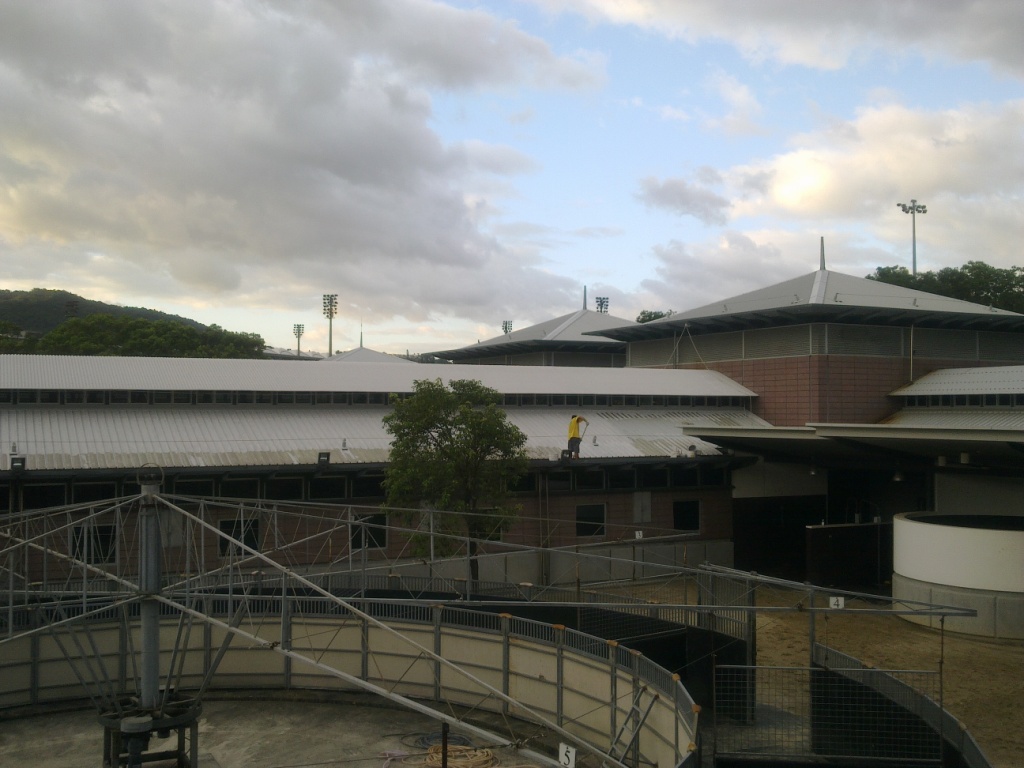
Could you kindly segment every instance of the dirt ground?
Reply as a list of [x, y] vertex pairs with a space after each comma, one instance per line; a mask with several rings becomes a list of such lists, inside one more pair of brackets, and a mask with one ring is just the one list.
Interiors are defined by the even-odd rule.
[[[898, 617], [883, 615], [819, 614], [815, 622], [818, 640], [875, 668], [889, 670], [941, 671], [944, 707], [965, 725], [995, 768], [1017, 768], [1024, 765], [1024, 642], [977, 638], [923, 627]], [[809, 654], [809, 614], [805, 612], [759, 613], [757, 624], [758, 665], [806, 667]], [[757, 605], [794, 605], [801, 599], [798, 594], [760, 586]], [[881, 604], [847, 601], [846, 608], [880, 608]]]

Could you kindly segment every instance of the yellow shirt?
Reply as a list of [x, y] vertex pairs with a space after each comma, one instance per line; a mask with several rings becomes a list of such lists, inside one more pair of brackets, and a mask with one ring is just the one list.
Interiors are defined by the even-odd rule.
[[578, 416], [570, 419], [568, 431], [568, 438], [580, 438], [580, 420], [588, 424], [587, 420]]

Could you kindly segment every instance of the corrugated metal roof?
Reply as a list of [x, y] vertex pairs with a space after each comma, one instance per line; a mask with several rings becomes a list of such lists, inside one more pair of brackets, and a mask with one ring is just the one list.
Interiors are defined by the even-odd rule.
[[925, 395], [991, 394], [1024, 394], [1024, 366], [1001, 366], [993, 367], [958, 368], [937, 370], [926, 375], [915, 382], [899, 389], [891, 394], [898, 396]]
[[484, 350], [493, 353], [500, 352], [502, 347], [512, 347], [519, 349], [531, 346], [541, 350], [553, 343], [570, 343], [585, 347], [606, 344], [610, 341], [601, 337], [601, 331], [636, 324], [632, 321], [604, 313], [580, 308], [575, 312], [548, 320], [537, 324], [457, 349], [440, 351], [433, 354], [443, 358], [455, 359], [478, 355]]
[[415, 364], [414, 361], [401, 357], [363, 347], [358, 347], [353, 349], [327, 357], [323, 357], [323, 362], [371, 362]]
[[[203, 408], [38, 408], [0, 408], [0, 432], [7, 447], [14, 445], [18, 454], [28, 457], [28, 470], [131, 469], [150, 463], [166, 468], [316, 465], [319, 452], [330, 451], [330, 464], [373, 464], [387, 461], [390, 439], [380, 420], [391, 409], [380, 407], [302, 409], [217, 407]], [[705, 454], [718, 453], [714, 446], [682, 433], [683, 426], [710, 425], [766, 426], [766, 422], [741, 409], [708, 409], [652, 409], [598, 410], [584, 412], [588, 422], [582, 454], [585, 458], [670, 457], [686, 453], [692, 445]], [[581, 409], [539, 408], [509, 408], [509, 419], [528, 435], [527, 450], [532, 459], [557, 460], [567, 441], [569, 415]], [[9, 456], [3, 451], [2, 469], [9, 469]]]
[[355, 362], [343, 365], [307, 365], [275, 360], [223, 360], [219, 359], [0, 355], [0, 389], [195, 391], [412, 392], [417, 379], [476, 380], [504, 394], [580, 394], [741, 397], [753, 397], [757, 394], [715, 371], [606, 368], [454, 365], [402, 365]]
[[1024, 327], [1024, 315], [983, 305], [826, 270], [820, 270], [764, 288], [728, 298], [644, 324], [636, 324], [602, 331], [602, 335], [612, 339], [629, 340], [663, 337], [688, 327], [695, 332], [707, 332], [808, 322], [850, 322], [874, 324], [919, 324], [931, 327], [962, 327], [1001, 329], [1019, 331]]
[[1024, 441], [1024, 408], [966, 408], [908, 408], [900, 411], [885, 421], [885, 426], [904, 428], [966, 430], [1001, 430], [1014, 431], [1021, 434], [1006, 438], [1018, 441]]

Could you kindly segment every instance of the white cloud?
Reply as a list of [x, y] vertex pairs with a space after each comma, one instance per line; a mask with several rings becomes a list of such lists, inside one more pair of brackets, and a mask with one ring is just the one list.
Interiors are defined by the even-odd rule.
[[[486, 231], [495, 208], [489, 196], [507, 191], [505, 179], [535, 170], [532, 160], [516, 149], [479, 140], [445, 144], [432, 127], [432, 89], [590, 88], [601, 80], [599, 62], [585, 54], [557, 55], [546, 42], [488, 13], [419, 0], [383, 3], [246, 3], [176, 0], [69, 5], [45, 1], [0, 5], [0, 214], [1, 248], [20, 257], [5, 276], [9, 288], [59, 283], [95, 288], [97, 296], [134, 295], [270, 307], [307, 304], [325, 290], [339, 292], [341, 306], [382, 316], [477, 313], [499, 290], [505, 301], [561, 303], [571, 280], [552, 280]], [[82, 257], [86, 251], [105, 254], [101, 263]]]
[[730, 204], [727, 199], [705, 188], [693, 185], [680, 178], [661, 180], [651, 177], [640, 179], [640, 190], [636, 197], [647, 206], [668, 210], [678, 215], [692, 216], [707, 224], [724, 224], [727, 220], [728, 211]]
[[551, 12], [574, 12], [596, 21], [635, 26], [692, 43], [702, 39], [722, 40], [733, 45], [751, 60], [769, 60], [827, 70], [843, 67], [858, 51], [883, 49], [896, 54], [912, 48], [928, 56], [987, 62], [992, 68], [1024, 77], [1024, 48], [1020, 44], [1020, 31], [1024, 22], [1024, 6], [1015, 0], [979, 0], [970, 3], [929, 0], [861, 0], [839, 4], [814, 0], [735, 0], [731, 2], [712, 0], [532, 0]]
[[757, 99], [749, 87], [738, 81], [735, 77], [719, 70], [708, 78], [708, 87], [715, 92], [728, 108], [728, 112], [723, 117], [708, 117], [705, 121], [706, 128], [732, 136], [744, 136], [760, 134], [765, 132], [758, 122], [762, 109]]

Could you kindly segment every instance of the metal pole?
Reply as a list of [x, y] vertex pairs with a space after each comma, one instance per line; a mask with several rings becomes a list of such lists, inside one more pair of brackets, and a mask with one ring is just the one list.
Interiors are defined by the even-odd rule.
[[912, 216], [912, 274], [916, 277], [916, 206], [916, 200], [912, 200], [911, 214]]
[[142, 709], [155, 710], [159, 703], [159, 617], [160, 603], [156, 598], [161, 593], [161, 549], [159, 517], [154, 497], [159, 485], [143, 485], [139, 522], [140, 534], [140, 571], [139, 586], [142, 599], [140, 608], [141, 626], [141, 662], [140, 705]]

